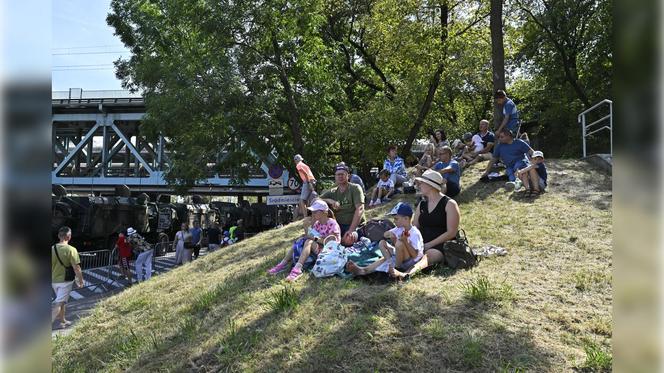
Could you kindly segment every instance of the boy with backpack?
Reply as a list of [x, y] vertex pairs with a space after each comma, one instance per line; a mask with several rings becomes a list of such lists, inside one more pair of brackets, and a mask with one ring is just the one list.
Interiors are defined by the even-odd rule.
[[[394, 268], [406, 270], [419, 261], [424, 256], [424, 244], [422, 235], [418, 228], [412, 225], [413, 208], [407, 203], [403, 202], [399, 202], [388, 214], [394, 216], [394, 222], [396, 227], [384, 233], [384, 239], [379, 242], [379, 246], [383, 256], [383, 258], [365, 267], [360, 267], [350, 260], [347, 264], [346, 270], [356, 275], [365, 275], [383, 269], [386, 271], [390, 268]], [[388, 243], [387, 239], [391, 240], [392, 244]]]

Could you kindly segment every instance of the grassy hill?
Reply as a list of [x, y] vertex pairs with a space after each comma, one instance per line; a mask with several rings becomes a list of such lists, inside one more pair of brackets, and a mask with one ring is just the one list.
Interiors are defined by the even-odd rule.
[[[611, 179], [585, 163], [571, 160], [549, 160], [550, 191], [535, 199], [515, 199], [502, 188], [502, 183], [479, 183], [480, 168], [469, 169], [462, 178], [461, 223], [472, 245], [492, 244], [508, 248], [508, 256], [484, 259], [474, 270], [454, 272], [440, 267], [400, 284], [373, 280], [318, 279], [307, 275], [291, 286], [284, 281], [285, 276], [271, 277], [264, 274], [282, 255], [302, 229], [298, 223], [263, 233], [105, 300], [67, 336], [54, 339], [53, 364], [55, 372], [96, 371], [372, 371], [536, 371], [603, 370], [611, 367], [612, 248]], [[369, 216], [383, 215], [391, 205], [370, 210]]]

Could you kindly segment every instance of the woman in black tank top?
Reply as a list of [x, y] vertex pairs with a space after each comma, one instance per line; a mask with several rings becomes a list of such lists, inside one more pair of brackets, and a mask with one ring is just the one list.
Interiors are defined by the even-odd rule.
[[415, 179], [419, 184], [420, 190], [425, 199], [419, 205], [413, 218], [413, 224], [421, 231], [424, 242], [425, 255], [406, 274], [395, 269], [390, 270], [390, 276], [403, 278], [411, 275], [433, 264], [444, 261], [442, 249], [444, 242], [454, 239], [457, 233], [460, 219], [460, 215], [457, 203], [441, 192], [445, 187], [445, 181], [441, 174], [432, 170], [426, 170], [422, 176]]

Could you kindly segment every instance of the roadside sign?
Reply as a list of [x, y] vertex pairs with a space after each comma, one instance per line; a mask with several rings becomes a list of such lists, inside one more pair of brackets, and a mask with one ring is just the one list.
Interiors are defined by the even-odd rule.
[[274, 179], [278, 179], [282, 177], [284, 168], [276, 164], [269, 167], [268, 172], [269, 176]]
[[299, 182], [294, 178], [296, 177], [290, 177], [288, 181], [288, 187], [292, 190], [297, 190], [301, 186]]
[[268, 187], [269, 195], [273, 195], [275, 196], [282, 195], [284, 187], [283, 183], [283, 179], [279, 178], [271, 178], [269, 181]]
[[298, 195], [284, 195], [280, 196], [267, 196], [267, 205], [293, 205], [298, 204], [300, 200], [300, 196]]

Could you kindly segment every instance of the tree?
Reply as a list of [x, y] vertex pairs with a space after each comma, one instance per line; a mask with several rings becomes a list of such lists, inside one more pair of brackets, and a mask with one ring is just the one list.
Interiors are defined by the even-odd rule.
[[[490, 23], [491, 36], [492, 58], [492, 73], [493, 91], [501, 90], [505, 90], [505, 72], [504, 59], [503, 24], [502, 20], [503, 14], [503, 0], [491, 0]], [[500, 123], [501, 117], [501, 109], [496, 105], [494, 105], [493, 117], [494, 127], [497, 128]]]

